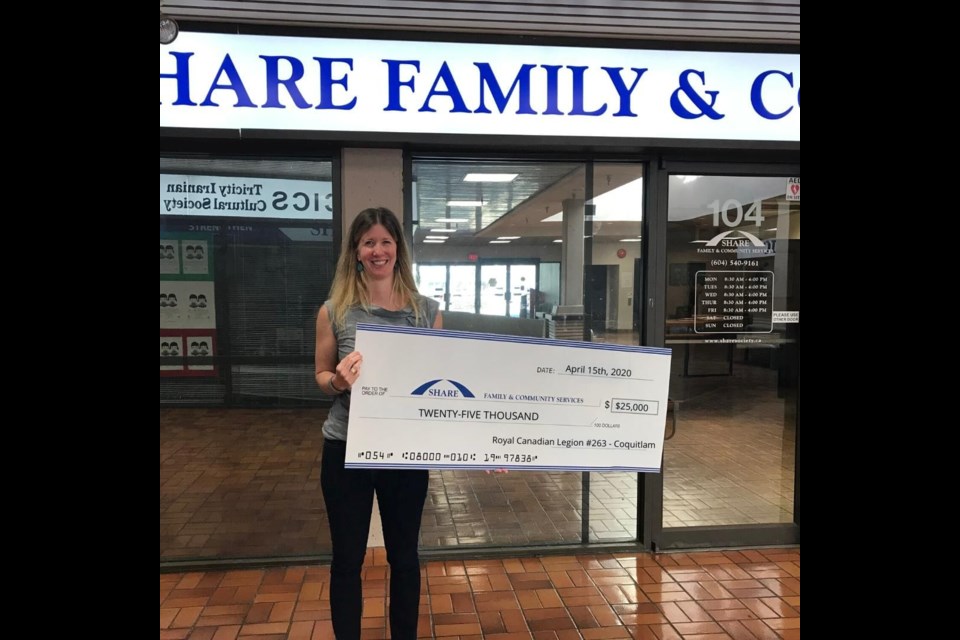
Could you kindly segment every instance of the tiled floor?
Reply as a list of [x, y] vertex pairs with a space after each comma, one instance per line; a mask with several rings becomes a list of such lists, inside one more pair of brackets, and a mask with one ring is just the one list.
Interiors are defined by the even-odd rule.
[[[800, 548], [662, 554], [608, 554], [538, 557], [495, 560], [435, 561], [424, 564], [419, 636], [468, 640], [559, 640], [629, 638], [640, 640], [766, 640], [800, 638]], [[325, 566], [297, 566], [272, 569], [160, 574], [160, 640], [333, 640], [329, 601], [329, 568]], [[365, 568], [363, 638], [388, 638], [386, 616], [387, 568], [383, 548], [369, 550]]]

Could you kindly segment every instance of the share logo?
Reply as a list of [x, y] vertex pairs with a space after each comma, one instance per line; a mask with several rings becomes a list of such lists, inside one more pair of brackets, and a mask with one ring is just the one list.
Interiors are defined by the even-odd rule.
[[[764, 242], [754, 235], [742, 230], [732, 229], [721, 233], [708, 240], [695, 240], [694, 243], [701, 243], [708, 247], [725, 246], [744, 246], [765, 247]], [[738, 236], [731, 234], [740, 234]]]
[[412, 391], [410, 395], [444, 398], [473, 398], [476, 396], [464, 385], [456, 381], [447, 379], [437, 379], [424, 383]]

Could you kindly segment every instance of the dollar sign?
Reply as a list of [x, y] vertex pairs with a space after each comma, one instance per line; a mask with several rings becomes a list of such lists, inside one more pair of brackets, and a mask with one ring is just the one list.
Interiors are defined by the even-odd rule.
[[609, 408], [610, 407], [610, 403], [609, 401], [605, 401], [605, 405], [604, 403], [605, 408]]

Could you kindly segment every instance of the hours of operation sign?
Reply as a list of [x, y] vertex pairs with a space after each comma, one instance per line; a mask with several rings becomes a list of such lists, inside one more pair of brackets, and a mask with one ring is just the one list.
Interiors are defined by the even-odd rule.
[[766, 333], [772, 331], [772, 301], [774, 274], [770, 271], [697, 271], [696, 276], [696, 303], [694, 328], [696, 333]]

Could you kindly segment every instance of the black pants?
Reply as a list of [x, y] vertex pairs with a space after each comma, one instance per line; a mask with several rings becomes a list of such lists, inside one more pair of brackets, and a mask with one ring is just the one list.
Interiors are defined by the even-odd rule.
[[390, 566], [390, 600], [389, 613], [392, 640], [416, 640], [420, 592], [420, 571], [418, 550], [419, 534], [429, 475], [427, 470], [373, 470], [344, 468], [345, 442], [325, 439], [321, 467], [321, 484], [330, 523], [332, 542], [331, 587], [330, 596], [333, 629], [337, 640], [356, 640], [360, 638], [362, 603], [361, 573], [367, 545], [374, 492], [378, 501], [388, 562]]

